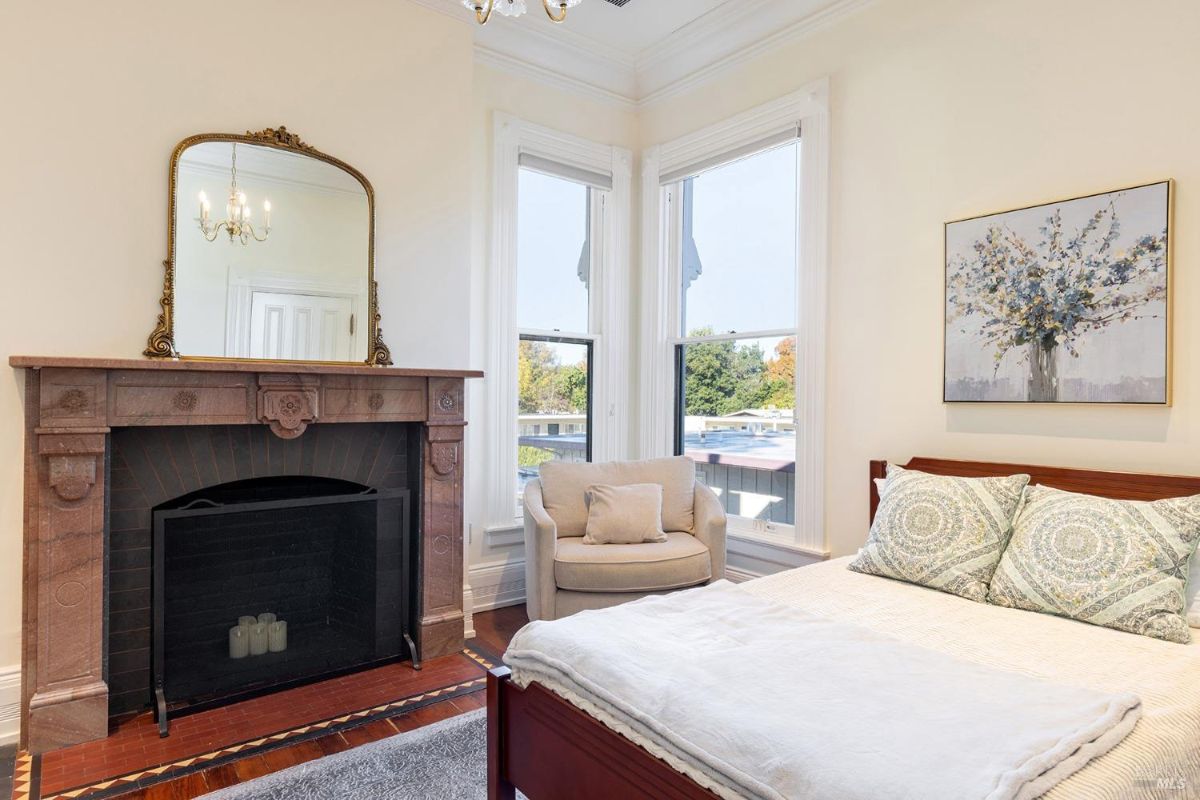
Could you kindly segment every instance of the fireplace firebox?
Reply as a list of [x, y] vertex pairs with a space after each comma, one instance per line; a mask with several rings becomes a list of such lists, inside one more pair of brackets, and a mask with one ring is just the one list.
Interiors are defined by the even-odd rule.
[[418, 670], [421, 664], [412, 637], [413, 594], [410, 492], [406, 489], [377, 489], [343, 480], [305, 476], [287, 476], [236, 481], [190, 493], [153, 509], [153, 569], [152, 687], [161, 735], [167, 735], [169, 716], [238, 700], [252, 695], [399, 659], [410, 659]]

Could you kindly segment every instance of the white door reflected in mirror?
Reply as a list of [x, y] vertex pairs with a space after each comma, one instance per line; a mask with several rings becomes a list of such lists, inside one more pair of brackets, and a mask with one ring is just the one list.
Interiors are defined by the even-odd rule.
[[347, 361], [355, 351], [356, 323], [352, 298], [265, 292], [253, 292], [249, 331], [249, 358], [278, 360]]

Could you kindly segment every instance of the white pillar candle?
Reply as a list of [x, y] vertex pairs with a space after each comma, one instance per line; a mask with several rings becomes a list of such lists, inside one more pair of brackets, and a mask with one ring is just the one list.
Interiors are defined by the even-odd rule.
[[249, 629], [245, 626], [239, 625], [229, 629], [229, 657], [232, 659], [238, 659], [245, 658], [249, 653], [250, 640]]
[[276, 613], [266, 612], [258, 614], [257, 622], [267, 625], [269, 625], [278, 619]]
[[268, 626], [269, 648], [270, 652], [281, 652], [287, 649], [287, 625], [286, 621], [275, 621]]
[[246, 616], [240, 616], [237, 623], [241, 626], [249, 627], [252, 626], [258, 622], [257, 618], [254, 616], [244, 615]]
[[262, 623], [258, 623], [249, 628], [249, 654], [255, 656], [265, 654], [268, 650], [268, 635], [267, 626]]

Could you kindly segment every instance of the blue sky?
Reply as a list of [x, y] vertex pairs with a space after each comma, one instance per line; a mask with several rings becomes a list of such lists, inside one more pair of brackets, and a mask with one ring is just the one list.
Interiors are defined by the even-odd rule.
[[[797, 193], [796, 175], [799, 143], [781, 147], [705, 172], [693, 181], [694, 236], [703, 266], [703, 273], [687, 290], [686, 330], [708, 326], [719, 332], [769, 330], [795, 326], [795, 288]], [[518, 226], [518, 327], [580, 333], [588, 330], [588, 294], [576, 271], [587, 233], [587, 187], [570, 181], [522, 168], [519, 179]], [[564, 361], [575, 357], [563, 352]]]
[[708, 325], [718, 333], [790, 328], [795, 326], [795, 294], [798, 143], [762, 153], [701, 174], [693, 182], [694, 237], [704, 271], [688, 290], [685, 332]]

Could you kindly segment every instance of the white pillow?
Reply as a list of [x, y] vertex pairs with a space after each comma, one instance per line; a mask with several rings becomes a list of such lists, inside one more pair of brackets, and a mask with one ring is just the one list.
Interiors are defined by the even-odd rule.
[[599, 484], [588, 487], [585, 497], [588, 513], [583, 543], [589, 545], [620, 544], [634, 544], [648, 542], [664, 542], [668, 540], [662, 526], [663, 488], [660, 484], [635, 484], [618, 486]]
[[1187, 611], [1187, 618], [1189, 626], [1195, 628], [1200, 628], [1200, 551], [1193, 555], [1191, 562], [1186, 594], [1185, 607]]

